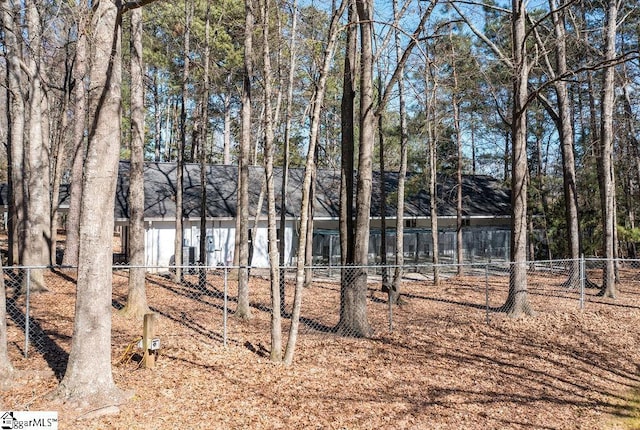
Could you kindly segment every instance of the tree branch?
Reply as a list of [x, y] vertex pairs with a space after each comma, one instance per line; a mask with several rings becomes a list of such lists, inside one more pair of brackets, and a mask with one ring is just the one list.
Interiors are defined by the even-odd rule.
[[479, 38], [495, 53], [502, 62], [510, 68], [513, 68], [514, 66], [510, 58], [504, 55], [497, 45], [496, 45], [469, 20], [456, 5], [455, 2], [450, 2], [451, 6], [455, 9], [459, 16], [464, 20], [467, 25], [475, 35]]
[[418, 44], [418, 37], [423, 30], [427, 20], [430, 16], [433, 10], [437, 4], [439, 0], [432, 0], [429, 6], [421, 18], [420, 22], [411, 36], [410, 40], [397, 64], [393, 74], [390, 79], [385, 88], [375, 112], [376, 116], [380, 115], [384, 109], [392, 91], [392, 89], [395, 85], [413, 49]]
[[128, 1], [122, 2], [120, 6], [122, 13], [147, 5], [156, 1], [157, 0], [131, 0], [133, 1]]

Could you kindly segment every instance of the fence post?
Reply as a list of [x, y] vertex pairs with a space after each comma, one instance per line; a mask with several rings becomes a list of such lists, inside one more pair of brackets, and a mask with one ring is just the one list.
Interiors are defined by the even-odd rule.
[[392, 296], [392, 287], [391, 285], [387, 287], [389, 288], [388, 295], [388, 300], [389, 322], [389, 332], [391, 333], [393, 330], [393, 306], [391, 298]]
[[585, 261], [584, 254], [582, 254], [580, 260], [580, 300], [579, 298], [580, 309], [583, 310], [584, 308], [585, 293], [586, 275]]
[[152, 349], [152, 344], [155, 334], [155, 328], [157, 317], [156, 313], [151, 312], [144, 315], [143, 326], [143, 339], [142, 343], [144, 352], [143, 354], [142, 363], [144, 368], [154, 368], [157, 351]]
[[27, 267], [26, 272], [26, 296], [25, 319], [25, 343], [24, 354], [25, 358], [28, 358], [28, 348], [30, 340], [30, 297], [31, 275], [31, 269]]
[[227, 322], [228, 314], [227, 316], [228, 304], [228, 268], [226, 265], [224, 268], [224, 280], [223, 285], [224, 283], [223, 302], [223, 344], [226, 349], [227, 346]]
[[[332, 276], [332, 256], [333, 248], [332, 246], [333, 240], [332, 236], [329, 236], [329, 248], [328, 267], [328, 277], [331, 278]], [[312, 261], [312, 265], [313, 267], [313, 263]]]
[[486, 315], [486, 323], [488, 324], [490, 323], [490, 319], [489, 315], [490, 311], [489, 304], [489, 280], [488, 282], [489, 277], [488, 272], [489, 274], [489, 266], [487, 263], [485, 266], [485, 293]]

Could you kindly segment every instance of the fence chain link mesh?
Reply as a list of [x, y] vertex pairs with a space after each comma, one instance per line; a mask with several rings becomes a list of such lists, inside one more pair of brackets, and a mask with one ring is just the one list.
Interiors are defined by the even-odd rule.
[[[512, 310], [540, 312], [573, 312], [577, 309], [588, 308], [590, 302], [603, 302], [600, 285], [606, 265], [603, 259], [528, 261], [518, 264], [499, 261], [460, 265], [407, 264], [401, 267], [391, 265], [347, 266], [310, 266], [299, 276], [295, 267], [280, 267], [278, 289], [284, 342], [289, 331], [297, 282], [302, 282], [299, 333], [304, 336], [319, 337], [330, 335], [363, 336], [369, 327], [378, 334], [400, 329], [411, 320], [411, 301], [424, 300], [439, 306], [449, 306], [452, 312], [466, 312], [471, 319], [496, 324]], [[181, 267], [182, 281], [176, 280], [176, 267], [138, 267], [145, 271], [145, 287], [149, 307], [167, 321], [187, 327], [190, 337], [171, 341], [196, 344], [202, 347], [241, 344], [248, 334], [260, 334], [263, 346], [269, 344], [269, 321], [272, 310], [270, 275], [269, 268], [250, 268], [249, 299], [253, 323], [234, 317], [238, 300], [238, 267], [204, 267], [192, 265]], [[5, 267], [3, 271], [7, 295], [8, 342], [19, 348], [26, 357], [30, 351], [45, 351], [52, 341], [37, 322], [49, 311], [45, 307], [30, 305], [38, 293], [30, 281], [33, 270], [45, 270], [46, 276], [75, 284], [76, 270], [72, 268]], [[619, 283], [618, 300], [623, 303], [625, 295], [637, 293], [640, 280], [640, 260], [617, 260], [614, 266]], [[125, 307], [128, 292], [129, 272], [135, 267], [124, 265], [113, 265], [113, 308], [118, 309]], [[399, 305], [390, 305], [388, 298], [397, 271], [401, 276]], [[56, 294], [55, 284], [44, 294]]]

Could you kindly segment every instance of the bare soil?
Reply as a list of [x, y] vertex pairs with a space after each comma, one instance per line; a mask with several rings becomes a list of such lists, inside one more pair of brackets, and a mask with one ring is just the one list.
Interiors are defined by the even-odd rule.
[[[139, 368], [140, 352], [134, 345], [142, 333], [142, 322], [125, 319], [117, 313], [126, 301], [127, 271], [114, 272], [113, 345], [113, 375], [118, 387], [136, 392], [115, 415], [87, 419], [87, 413], [49, 399], [64, 371], [72, 337], [75, 287], [73, 272], [47, 274], [49, 292], [31, 296], [31, 342], [25, 359], [24, 318], [24, 295], [17, 298], [8, 324], [9, 353], [18, 374], [15, 387], [0, 393], [0, 410], [58, 410], [61, 429], [378, 429], [625, 429], [624, 418], [637, 413], [630, 402], [640, 383], [640, 285], [640, 271], [624, 271], [618, 300], [598, 298], [595, 290], [588, 290], [581, 310], [578, 292], [562, 287], [563, 278], [547, 273], [531, 273], [529, 284], [531, 302], [538, 315], [512, 320], [498, 310], [507, 295], [504, 279], [470, 275], [445, 279], [438, 288], [422, 275], [407, 279], [403, 286], [406, 304], [391, 309], [393, 317], [390, 327], [388, 306], [376, 280], [370, 284], [368, 315], [376, 334], [370, 340], [337, 336], [331, 329], [338, 321], [339, 285], [330, 279], [319, 278], [304, 291], [301, 331], [293, 365], [288, 367], [270, 362], [270, 300], [268, 281], [258, 276], [251, 276], [252, 320], [242, 321], [233, 316], [235, 285], [229, 277], [228, 325], [224, 333], [224, 272], [209, 273], [206, 286], [199, 287], [195, 275], [182, 285], [173, 284], [167, 275], [149, 275], [147, 284], [149, 304], [161, 317], [157, 333], [162, 345], [154, 369]], [[287, 306], [289, 310], [292, 286], [287, 285]]]

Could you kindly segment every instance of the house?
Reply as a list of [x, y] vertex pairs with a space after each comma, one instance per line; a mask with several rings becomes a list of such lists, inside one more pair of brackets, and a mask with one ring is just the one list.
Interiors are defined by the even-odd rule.
[[[463, 179], [463, 216], [465, 252], [465, 261], [471, 261], [475, 258], [493, 258], [508, 259], [510, 231], [510, 193], [499, 181], [487, 176], [465, 175]], [[164, 267], [173, 265], [175, 230], [175, 197], [176, 163], [147, 162], [145, 166], [145, 215], [146, 265]], [[235, 228], [238, 167], [230, 165], [209, 165], [205, 174], [207, 191], [206, 211], [207, 265], [212, 266], [232, 264], [235, 241]], [[336, 264], [340, 256], [338, 234], [340, 171], [318, 169], [315, 193], [313, 253], [315, 263]], [[427, 181], [419, 174], [409, 174], [405, 202], [405, 256], [418, 261], [431, 255], [430, 226], [430, 196], [423, 186]], [[201, 202], [200, 165], [187, 163], [184, 167], [183, 210], [184, 245], [183, 260], [185, 264], [199, 261]], [[252, 267], [268, 267], [267, 238], [267, 206], [264, 194], [264, 169], [253, 165], [250, 169], [250, 226], [252, 242]], [[445, 257], [455, 255], [456, 203], [456, 178], [439, 177], [438, 182], [438, 223], [440, 243], [439, 253]], [[288, 183], [285, 234], [285, 263], [291, 265], [295, 262], [303, 169], [291, 169]], [[115, 221], [126, 241], [128, 224], [129, 163], [124, 161], [120, 163], [116, 200]], [[380, 174], [374, 175], [371, 217], [370, 257], [373, 262], [379, 256], [382, 219], [380, 212]], [[397, 173], [385, 173], [387, 202], [386, 219], [387, 254], [393, 255], [395, 216], [394, 194], [397, 189]], [[282, 170], [277, 168], [274, 174], [276, 185], [276, 209], [279, 217], [281, 210], [280, 186]], [[262, 207], [257, 209], [258, 201], [262, 201]]]

